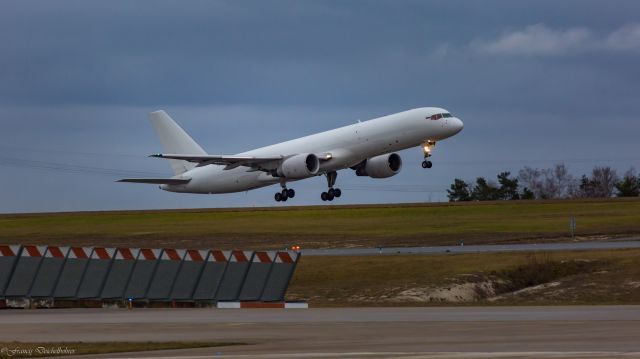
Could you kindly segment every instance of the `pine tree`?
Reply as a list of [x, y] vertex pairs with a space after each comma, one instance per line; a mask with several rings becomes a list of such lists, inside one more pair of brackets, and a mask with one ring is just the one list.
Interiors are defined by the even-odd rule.
[[617, 195], [619, 197], [636, 197], [640, 195], [640, 177], [636, 176], [633, 170], [628, 170], [625, 174], [622, 180], [619, 181], [615, 186], [618, 192]]
[[466, 182], [461, 179], [455, 178], [454, 183], [450, 185], [450, 190], [447, 190], [448, 196], [450, 202], [465, 201], [470, 201], [471, 197], [469, 191], [469, 186]]
[[485, 201], [494, 200], [498, 200], [500, 193], [499, 189], [494, 184], [489, 182], [483, 177], [478, 177], [476, 180], [476, 184], [471, 192], [471, 196], [472, 200]]
[[499, 196], [500, 198], [506, 200], [515, 200], [520, 199], [520, 195], [518, 192], [518, 178], [509, 178], [511, 172], [502, 172], [497, 176], [499, 185], [500, 183]]
[[534, 192], [529, 189], [530, 188], [525, 187], [521, 195], [521, 199], [526, 200], [530, 200], [535, 199], [535, 195]]

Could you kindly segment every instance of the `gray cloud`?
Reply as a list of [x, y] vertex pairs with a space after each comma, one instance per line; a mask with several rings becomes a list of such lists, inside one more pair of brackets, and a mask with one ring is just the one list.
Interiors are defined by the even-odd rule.
[[545, 55], [564, 55], [574, 53], [580, 53], [601, 52], [611, 54], [606, 51], [620, 52], [627, 51], [640, 51], [640, 24], [636, 23], [628, 24], [602, 37], [597, 37], [590, 29], [583, 27], [576, 27], [563, 30], [551, 29], [543, 23], [528, 26], [521, 30], [506, 32], [496, 39], [488, 41], [477, 40], [471, 43], [471, 48], [479, 53], [497, 55], [522, 55], [526, 56]]
[[[108, 170], [137, 171], [170, 174], [166, 163], [144, 157], [160, 148], [146, 119], [148, 112], [164, 107], [211, 153], [234, 153], [414, 107], [434, 105], [449, 109], [465, 121], [465, 130], [454, 138], [437, 145], [434, 169], [428, 173], [419, 168], [420, 150], [403, 151], [404, 166], [401, 175], [383, 182], [341, 174], [339, 182], [347, 190], [344, 202], [443, 200], [445, 189], [454, 177], [494, 176], [500, 170], [516, 171], [525, 164], [547, 166], [564, 159], [576, 173], [583, 173], [596, 164], [612, 164], [621, 170], [640, 165], [635, 157], [639, 128], [637, 95], [640, 91], [638, 32], [640, 4], [635, 1], [619, 1], [613, 7], [599, 1], [489, 1], [250, 1], [234, 2], [182, 1], [91, 2], [62, 0], [53, 2], [31, 1], [4, 1], [0, 17], [0, 150], [14, 162], [0, 161], [0, 212], [54, 210], [272, 205], [272, 188], [227, 196], [185, 196], [162, 192], [153, 186], [117, 185]], [[322, 177], [296, 183], [297, 204], [315, 204], [324, 185]], [[33, 161], [50, 162], [59, 169], [39, 169]], [[86, 171], [70, 172], [70, 166], [82, 166]], [[107, 169], [102, 174], [87, 168]], [[481, 53], [476, 46], [493, 49]], [[420, 192], [401, 191], [406, 187]]]
[[631, 23], [633, 24], [628, 24], [616, 31], [610, 34], [607, 38], [604, 43], [604, 48], [608, 49], [617, 50], [640, 51], [640, 24], [636, 23]]
[[550, 29], [543, 24], [536, 24], [527, 27], [523, 30], [506, 33], [495, 40], [487, 42], [476, 42], [472, 44], [473, 48], [481, 53], [515, 55], [558, 55], [573, 51], [580, 51], [591, 46], [592, 36], [591, 32], [585, 28], [572, 28], [562, 31]]

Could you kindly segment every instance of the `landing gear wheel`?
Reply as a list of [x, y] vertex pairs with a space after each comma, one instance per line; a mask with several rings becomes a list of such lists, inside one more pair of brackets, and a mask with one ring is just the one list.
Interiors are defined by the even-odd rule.
[[286, 202], [288, 198], [289, 197], [283, 196], [282, 197], [281, 201], [284, 202]]
[[429, 161], [426, 160], [422, 162], [422, 168], [431, 168], [433, 164], [431, 163], [433, 162]]
[[284, 189], [282, 189], [281, 194], [282, 197], [284, 198], [288, 198], [289, 196], [288, 197], [288, 192], [286, 188]]
[[288, 189], [286, 190], [287, 192], [287, 197], [292, 198], [296, 197], [295, 196], [295, 191], [292, 189]]
[[329, 188], [327, 192], [323, 192], [321, 195], [322, 200], [325, 201], [331, 201], [335, 198], [337, 198], [341, 196], [341, 190], [337, 188], [333, 188], [336, 182], [337, 176], [337, 172], [334, 171], [326, 173], [327, 183], [327, 184]]
[[282, 201], [282, 196], [280, 192], [277, 192], [274, 197], [275, 201], [279, 202]]

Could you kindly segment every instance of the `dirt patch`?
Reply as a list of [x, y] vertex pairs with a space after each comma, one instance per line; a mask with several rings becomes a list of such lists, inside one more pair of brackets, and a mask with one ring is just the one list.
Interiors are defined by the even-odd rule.
[[[378, 297], [378, 301], [397, 303], [469, 303], [485, 301], [492, 302], [523, 297], [534, 297], [539, 293], [544, 292], [546, 296], [557, 297], [563, 295], [563, 280], [592, 273], [607, 272], [600, 270], [607, 263], [600, 261], [578, 259], [567, 261], [554, 261], [549, 254], [531, 254], [524, 264], [503, 270], [498, 272], [469, 274], [462, 274], [450, 280], [452, 282], [443, 286], [433, 287], [413, 287], [399, 291], [394, 295]], [[630, 282], [629, 287], [640, 286], [640, 282]], [[353, 298], [362, 301], [365, 297]], [[375, 298], [366, 298], [368, 302]], [[583, 282], [583, 286], [589, 284]]]
[[557, 281], [553, 281], [555, 282], [546, 283], [530, 287], [525, 288], [512, 292], [487, 298], [491, 302], [500, 300], [508, 298], [516, 297], [524, 295], [530, 295], [539, 292], [545, 291], [551, 288], [557, 288], [561, 286], [563, 282]]
[[457, 303], [479, 301], [491, 296], [495, 295], [495, 283], [492, 281], [479, 282], [456, 284], [434, 288], [411, 288], [400, 292], [387, 300], [391, 302], [403, 302], [426, 303], [440, 302], [447, 303]]

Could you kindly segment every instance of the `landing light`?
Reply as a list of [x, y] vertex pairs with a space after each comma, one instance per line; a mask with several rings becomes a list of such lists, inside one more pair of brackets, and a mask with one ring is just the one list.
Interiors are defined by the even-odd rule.
[[429, 140], [424, 143], [423, 144], [423, 152], [426, 158], [431, 156], [432, 149], [435, 147], [436, 142], [432, 140]]

